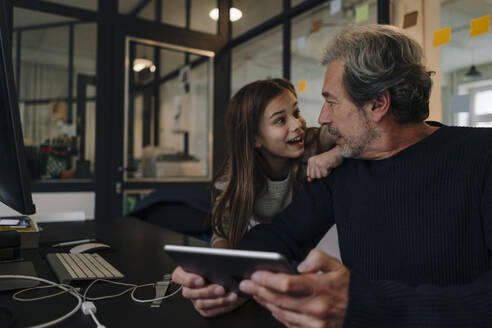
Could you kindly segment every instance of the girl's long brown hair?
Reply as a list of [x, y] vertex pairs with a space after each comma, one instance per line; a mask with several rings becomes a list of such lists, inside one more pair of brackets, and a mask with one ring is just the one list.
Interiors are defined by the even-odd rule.
[[[291, 83], [284, 79], [259, 80], [249, 84], [240, 89], [231, 100], [225, 118], [227, 142], [227, 157], [217, 173], [212, 186], [212, 208], [211, 225], [214, 232], [227, 240], [229, 247], [235, 247], [240, 240], [248, 230], [250, 219], [254, 212], [255, 199], [264, 189], [267, 179], [266, 171], [267, 163], [261, 154], [254, 146], [255, 138], [258, 134], [260, 121], [268, 104], [284, 92], [288, 91], [296, 95], [295, 90]], [[223, 222], [226, 213], [229, 221], [225, 232]], [[226, 182], [224, 188], [215, 188], [217, 183]], [[293, 162], [295, 176], [297, 176], [296, 171], [298, 161]], [[294, 178], [295, 192], [300, 184]]]

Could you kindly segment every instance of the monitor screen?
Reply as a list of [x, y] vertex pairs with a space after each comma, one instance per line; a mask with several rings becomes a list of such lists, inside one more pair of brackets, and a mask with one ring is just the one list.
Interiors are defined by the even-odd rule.
[[5, 8], [0, 8], [0, 200], [11, 208], [23, 214], [33, 214], [35, 209], [32, 201], [30, 175], [27, 171], [19, 111], [14, 81], [11, 55], [7, 43], [8, 38], [7, 25], [7, 20], [5, 16]]

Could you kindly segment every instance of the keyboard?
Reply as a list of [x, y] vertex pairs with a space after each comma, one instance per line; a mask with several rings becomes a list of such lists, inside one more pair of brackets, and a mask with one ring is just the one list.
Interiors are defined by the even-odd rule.
[[116, 269], [98, 254], [92, 253], [82, 253], [78, 254], [66, 253], [51, 253], [46, 256], [48, 262], [58, 279], [59, 283], [69, 283], [72, 281], [91, 280], [102, 279], [119, 279], [124, 277], [123, 274]]

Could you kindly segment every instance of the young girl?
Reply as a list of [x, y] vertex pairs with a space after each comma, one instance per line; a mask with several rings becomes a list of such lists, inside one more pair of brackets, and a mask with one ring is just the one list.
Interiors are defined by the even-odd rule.
[[[272, 217], [287, 206], [306, 178], [311, 179], [326, 176], [332, 168], [337, 166], [343, 161], [337, 147], [315, 157], [310, 156], [330, 148], [334, 143], [333, 137], [323, 128], [319, 129], [314, 128], [306, 129], [306, 124], [299, 110], [294, 87], [288, 81], [281, 79], [255, 81], [240, 89], [231, 100], [225, 120], [228, 145], [226, 159], [213, 184], [212, 226], [214, 233], [212, 240], [213, 247], [233, 248], [247, 231], [256, 224], [270, 221]], [[231, 311], [244, 303], [244, 299], [216, 284], [209, 284], [198, 275], [184, 271], [181, 267], [177, 267], [173, 273], [173, 281], [183, 285], [182, 295], [193, 303], [194, 307], [202, 316], [209, 317]]]
[[[225, 119], [228, 145], [226, 159], [214, 181], [212, 193], [212, 224], [213, 234], [211, 242], [213, 247], [234, 248], [247, 231], [256, 224], [270, 222], [274, 215], [283, 210], [291, 201], [306, 178], [306, 164], [308, 157], [330, 148], [334, 145], [334, 141], [324, 129], [306, 128], [306, 123], [299, 110], [295, 90], [291, 83], [283, 79], [272, 79], [253, 82], [240, 89], [231, 100]], [[320, 178], [327, 175], [331, 168], [338, 166], [343, 160], [337, 148], [309, 159], [307, 179]]]

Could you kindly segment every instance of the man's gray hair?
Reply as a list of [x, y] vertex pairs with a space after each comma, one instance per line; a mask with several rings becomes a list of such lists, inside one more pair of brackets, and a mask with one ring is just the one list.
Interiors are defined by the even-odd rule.
[[322, 58], [322, 64], [326, 65], [338, 59], [342, 59], [345, 65], [343, 81], [345, 88], [355, 104], [360, 107], [370, 100], [374, 100], [386, 90], [391, 94], [391, 113], [399, 123], [414, 123], [424, 121], [429, 116], [429, 99], [432, 86], [431, 73], [425, 70], [423, 51], [419, 44], [406, 35], [399, 29], [393, 26], [385, 25], [366, 25], [350, 27], [337, 34], [328, 46]]

